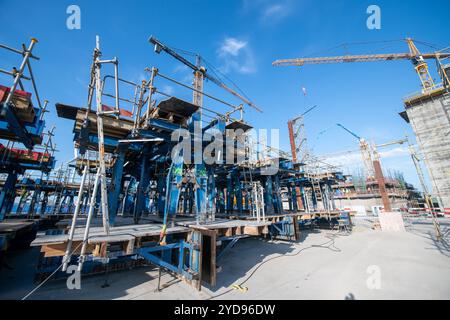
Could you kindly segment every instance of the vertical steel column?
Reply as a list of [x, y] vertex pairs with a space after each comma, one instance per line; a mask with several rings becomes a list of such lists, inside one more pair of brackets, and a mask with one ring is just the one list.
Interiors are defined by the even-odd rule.
[[292, 212], [294, 211], [293, 205], [294, 193], [290, 185], [287, 186], [288, 192], [289, 207], [289, 211]]
[[158, 210], [158, 214], [160, 217], [164, 217], [164, 209], [166, 198], [165, 192], [165, 187], [166, 181], [165, 181], [163, 172], [161, 171], [158, 176], [157, 185], [158, 195], [157, 204]]
[[15, 91], [19, 83], [26, 65], [27, 65], [29, 59], [32, 53], [33, 46], [38, 42], [36, 38], [32, 38], [30, 44], [28, 48], [24, 53], [22, 62], [14, 78], [13, 84], [7, 97], [5, 101], [4, 102], [5, 106], [8, 106], [12, 99]]
[[110, 225], [114, 226], [117, 214], [119, 202], [119, 196], [122, 189], [122, 182], [123, 168], [125, 160], [125, 150], [120, 150], [115, 162], [112, 173], [111, 191], [109, 195], [109, 203]]
[[214, 171], [212, 167], [211, 166], [208, 170], [208, 189], [207, 193], [208, 199], [208, 211], [209, 219], [214, 222], [215, 218], [216, 206], [215, 202], [216, 196], [216, 189], [215, 182]]
[[274, 198], [276, 213], [282, 213], [283, 210], [282, 209], [281, 197], [280, 190], [281, 189], [280, 184], [279, 177], [280, 176], [276, 175], [274, 176], [273, 187], [274, 191], [275, 189]]
[[373, 160], [373, 165], [375, 173], [375, 177], [377, 181], [379, 187], [379, 191], [383, 202], [384, 210], [386, 212], [390, 212], [392, 211], [391, 204], [389, 198], [389, 196], [386, 189], [385, 181], [381, 167], [380, 162], [376, 160], [374, 162]]
[[[203, 159], [203, 155], [202, 136], [198, 137], [196, 135], [197, 131], [202, 135], [203, 132], [201, 127], [202, 121], [203, 93], [204, 73], [205, 69], [200, 66], [201, 62], [199, 55], [196, 62], [198, 70], [194, 71], [194, 79], [193, 104], [199, 106], [199, 111], [194, 114], [190, 125], [190, 130], [193, 135], [194, 133], [194, 153], [195, 172], [197, 187], [195, 191], [196, 215], [196, 220], [197, 224], [206, 220], [207, 210], [207, 178], [206, 168]], [[196, 141], [200, 140], [200, 150], [196, 147]], [[197, 157], [201, 159], [200, 162], [196, 161]], [[196, 152], [201, 152], [199, 156]], [[199, 131], [195, 129], [199, 127]]]
[[298, 186], [294, 185], [291, 189], [292, 189], [292, 205], [294, 213], [299, 211], [298, 202], [298, 200], [299, 198], [301, 202], [301, 194], [296, 193], [299, 192], [300, 192], [300, 188]]
[[146, 129], [149, 126], [150, 114], [152, 106], [153, 99], [152, 99], [154, 91], [154, 80], [156, 76], [158, 71], [157, 69], [153, 67], [151, 73], [151, 77], [148, 85], [149, 89], [148, 102], [146, 114]]
[[12, 172], [10, 173], [9, 173], [2, 189], [0, 193], [0, 221], [4, 220], [4, 219], [7, 213], [8, 214], [11, 209], [14, 202], [15, 194], [15, 187], [17, 180], [17, 174], [16, 172]]
[[233, 179], [233, 173], [231, 172], [227, 175], [227, 179], [226, 198], [226, 212], [231, 214], [234, 208], [234, 198]]
[[81, 181], [79, 190], [75, 210], [72, 219], [71, 228], [70, 228], [68, 241], [64, 258], [63, 259], [63, 264], [62, 271], [64, 272], [66, 271], [72, 255], [72, 249], [73, 235], [74, 237], [76, 223], [80, 210], [83, 199], [85, 183], [86, 178], [88, 170], [88, 165], [86, 165], [84, 169]]
[[266, 176], [265, 183], [266, 187], [265, 185], [264, 200], [266, 207], [265, 212], [268, 214], [272, 214], [274, 213], [273, 196], [273, 192], [272, 177], [270, 176]]
[[[200, 231], [192, 230], [188, 240], [192, 243], [192, 249], [191, 247], [189, 258], [190, 258], [189, 265], [191, 271], [195, 273], [200, 275], [201, 274], [202, 262], [202, 255], [203, 237], [201, 232]], [[201, 287], [201, 279], [202, 278], [198, 279], [197, 288], [200, 289]]]
[[147, 147], [144, 147], [143, 154], [141, 158], [141, 169], [138, 186], [136, 194], [136, 203], [135, 207], [134, 214], [135, 223], [138, 223], [141, 216], [145, 208], [145, 201], [146, 195], [145, 193], [149, 183], [148, 164], [149, 155], [148, 154], [149, 151]]
[[30, 200], [30, 205], [28, 209], [28, 215], [31, 216], [35, 210], [35, 208], [37, 204], [37, 200], [39, 199], [41, 187], [42, 185], [42, 181], [43, 180], [39, 179], [35, 182], [35, 190], [33, 191], [33, 195], [31, 201]]
[[166, 228], [170, 218], [177, 214], [178, 207], [180, 195], [180, 185], [182, 181], [183, 175], [183, 165], [184, 163], [182, 154], [179, 154], [172, 159], [172, 163], [167, 176], [166, 187], [166, 196], [164, 216], [163, 224], [163, 228], [160, 235], [160, 244], [165, 246], [166, 242]]
[[41, 202], [40, 213], [40, 215], [44, 215], [45, 214], [48, 201], [48, 192], [44, 192], [44, 194], [43, 198]]
[[242, 201], [243, 200], [242, 193], [242, 189], [241, 184], [239, 178], [239, 172], [237, 169], [234, 175], [234, 185], [236, 192], [236, 196], [237, 208], [238, 212], [242, 214], [243, 210], [243, 206]]
[[99, 59], [101, 55], [100, 46], [100, 41], [98, 35], [96, 38], [95, 63], [95, 80], [96, 94], [97, 116], [98, 141], [99, 163], [99, 167], [98, 172], [100, 180], [101, 204], [103, 224], [104, 231], [109, 235], [109, 220], [108, 199], [108, 195], [106, 181], [106, 172], [104, 140], [103, 123], [103, 117], [102, 94], [102, 83], [100, 70], [101, 68], [101, 63]]
[[85, 229], [81, 251], [79, 259], [78, 269], [81, 273], [85, 257], [86, 251], [88, 243], [89, 236], [90, 226], [94, 211], [96, 201], [96, 197], [100, 181], [100, 170], [98, 170], [95, 179], [92, 193], [90, 203], [88, 215], [87, 217]]

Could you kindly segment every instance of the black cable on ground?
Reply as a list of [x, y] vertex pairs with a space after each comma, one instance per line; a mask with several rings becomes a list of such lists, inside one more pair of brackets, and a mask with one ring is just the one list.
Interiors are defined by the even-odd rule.
[[[281, 255], [274, 257], [262, 262], [256, 266], [252, 272], [238, 285], [241, 286], [247, 282], [256, 272], [258, 270], [264, 265], [269, 262], [280, 258], [287, 257], [293, 257], [298, 255], [302, 252], [309, 249], [316, 248], [321, 248], [330, 250], [334, 252], [341, 252], [342, 250], [335, 246], [335, 239], [339, 236], [345, 236], [338, 233], [333, 233], [325, 236], [331, 240], [324, 243], [303, 248], [294, 254], [289, 254]], [[210, 300], [215, 299], [229, 293], [235, 289], [231, 289], [214, 296], [212, 296], [205, 300]], [[347, 236], [349, 235], [344, 235]]]
[[[33, 294], [47, 282], [53, 276], [61, 269], [66, 261], [64, 259], [63, 262], [46, 278], [40, 283], [32, 290], [21, 299], [21, 300], [25, 300]], [[82, 242], [81, 242], [71, 251], [70, 256], [72, 256], [75, 251], [84, 243]], [[133, 236], [136, 240], [137, 238], [138, 237], [134, 235], [129, 233], [123, 233], [124, 235], [128, 235]], [[88, 240], [93, 237], [95, 236], [93, 235], [91, 236], [90, 236], [86, 239]]]

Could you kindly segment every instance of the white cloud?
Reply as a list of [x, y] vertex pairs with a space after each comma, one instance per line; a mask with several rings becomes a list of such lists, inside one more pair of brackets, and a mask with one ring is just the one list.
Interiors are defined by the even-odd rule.
[[174, 94], [174, 88], [172, 86], [166, 85], [164, 87], [163, 85], [162, 92], [171, 96]]
[[238, 40], [239, 39], [231, 38], [226, 38], [222, 44], [219, 50], [219, 54], [221, 55], [225, 55], [229, 54], [233, 56], [237, 56], [241, 50], [247, 46], [247, 42]]
[[289, 10], [289, 6], [285, 4], [276, 4], [266, 7], [262, 14], [262, 18], [263, 20], [272, 19], [280, 19], [288, 15], [290, 11]]
[[242, 12], [247, 13], [251, 13], [256, 12], [259, 16], [260, 22], [267, 24], [267, 23], [272, 24], [277, 22], [288, 16], [295, 11], [293, 6], [296, 6], [296, 2], [291, 0], [276, 0], [278, 1], [270, 0], [243, 0], [242, 5]]
[[176, 73], [182, 73], [189, 72], [189, 67], [183, 64], [184, 65], [178, 65], [175, 67], [173, 72]]
[[[326, 160], [326, 162], [341, 166], [357, 164], [362, 165], [362, 158], [360, 152], [356, 151], [353, 151], [340, 155], [324, 157]], [[409, 155], [409, 151], [407, 147], [397, 147], [392, 149], [384, 151], [378, 151], [381, 160], [395, 158], [404, 157]]]
[[363, 165], [362, 164], [362, 158], [360, 153], [354, 152], [352, 152], [347, 154], [336, 156], [327, 157], [325, 158], [325, 162], [335, 165], [340, 166]]
[[386, 158], [391, 158], [402, 157], [408, 155], [409, 155], [409, 151], [407, 147], [398, 147], [393, 149], [385, 151], [379, 151], [379, 154], [381, 159]]
[[253, 73], [256, 72], [256, 68], [255, 61], [252, 51], [249, 46], [247, 41], [245, 41], [234, 38], [228, 37], [230, 38], [225, 38], [219, 46], [218, 53], [219, 57], [223, 60], [223, 64], [220, 68], [222, 72], [227, 73], [234, 71], [245, 74]]

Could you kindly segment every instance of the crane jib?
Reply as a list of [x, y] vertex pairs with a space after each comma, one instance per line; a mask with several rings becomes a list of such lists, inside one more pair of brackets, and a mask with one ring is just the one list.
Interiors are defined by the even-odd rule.
[[223, 82], [206, 72], [206, 69], [195, 65], [177, 53], [169, 47], [165, 45], [157, 39], [152, 36], [149, 38], [149, 42], [155, 45], [155, 52], [159, 54], [162, 50], [167, 53], [182, 63], [189, 67], [195, 71], [199, 71], [202, 72], [203, 76], [228, 92], [241, 100], [246, 104], [252, 107], [261, 113], [263, 111], [250, 101], [235, 91], [224, 84]]
[[[408, 53], [401, 54], [384, 54], [362, 55], [356, 55], [338, 56], [330, 57], [308, 58], [303, 58], [289, 59], [277, 60], [273, 62], [273, 66], [301, 66], [305, 64], [337, 63], [352, 62], [360, 62], [383, 61], [401, 60], [404, 59], [409, 60], [416, 59], [418, 56]], [[419, 56], [424, 59], [446, 58], [450, 57], [450, 53], [424, 53]]]

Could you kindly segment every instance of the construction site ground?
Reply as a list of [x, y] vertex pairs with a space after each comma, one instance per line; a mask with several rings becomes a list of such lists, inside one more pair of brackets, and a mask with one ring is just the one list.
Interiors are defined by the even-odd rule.
[[[104, 287], [105, 275], [82, 277], [80, 290], [68, 290], [65, 280], [50, 280], [29, 297], [29, 299], [129, 299], [209, 299], [213, 297], [220, 299], [414, 299], [450, 299], [450, 218], [439, 218], [446, 242], [435, 241], [434, 229], [430, 218], [410, 218], [405, 221], [407, 232], [384, 232], [371, 229], [374, 218], [356, 217], [352, 234], [347, 236], [330, 230], [303, 231], [301, 242], [293, 243], [252, 238], [241, 240], [220, 260], [217, 287], [213, 290], [204, 287], [201, 292], [168, 274], [163, 274], [161, 280], [162, 290], [157, 292], [158, 270], [149, 266], [108, 274], [108, 287]], [[6, 259], [7, 265], [0, 273], [0, 299], [21, 299], [37, 285], [33, 281], [35, 266], [38, 260], [39, 248], [32, 248], [19, 251], [11, 251]], [[241, 284], [242, 290], [231, 288], [235, 284]]]

